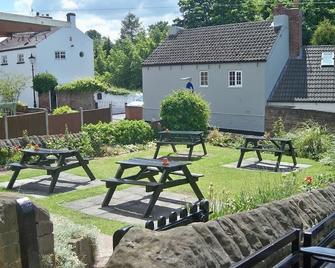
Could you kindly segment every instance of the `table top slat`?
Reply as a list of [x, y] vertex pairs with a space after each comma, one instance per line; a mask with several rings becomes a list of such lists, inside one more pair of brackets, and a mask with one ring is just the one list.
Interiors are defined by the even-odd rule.
[[37, 150], [33, 149], [22, 149], [22, 152], [30, 154], [39, 155], [44, 155], [61, 154], [70, 154], [76, 152], [76, 150], [60, 149], [51, 149], [41, 148]]
[[121, 164], [139, 166], [151, 167], [166, 168], [172, 168], [185, 166], [190, 164], [190, 162], [182, 161], [169, 161], [169, 165], [163, 165], [162, 161], [159, 159], [154, 159], [138, 158], [134, 158], [132, 159], [119, 161], [116, 163]]
[[202, 135], [203, 133], [203, 131], [174, 131], [170, 130], [168, 131], [160, 131], [159, 134], [166, 134], [179, 135], [177, 134], [182, 135]]

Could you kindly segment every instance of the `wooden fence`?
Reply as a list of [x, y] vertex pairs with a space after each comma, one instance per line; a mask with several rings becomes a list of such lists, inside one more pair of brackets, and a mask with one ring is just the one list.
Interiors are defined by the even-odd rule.
[[90, 110], [81, 110], [78, 112], [68, 114], [56, 115], [48, 114], [47, 110], [38, 112], [11, 116], [5, 116], [0, 119], [0, 139], [7, 139], [21, 137], [26, 130], [28, 135], [45, 135], [64, 134], [66, 127], [72, 133], [76, 133], [80, 132], [81, 127], [83, 124], [103, 122], [112, 122], [112, 116], [111, 105], [109, 108], [105, 108]]

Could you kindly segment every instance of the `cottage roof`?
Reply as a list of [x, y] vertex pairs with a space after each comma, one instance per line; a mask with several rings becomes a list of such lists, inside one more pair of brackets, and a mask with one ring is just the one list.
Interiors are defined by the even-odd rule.
[[39, 43], [55, 32], [61, 28], [53, 28], [49, 31], [41, 32], [37, 33], [33, 32], [25, 33], [18, 33], [14, 34], [10, 37], [7, 38], [1, 42], [0, 43], [0, 52], [19, 49], [25, 48], [34, 47]]
[[160, 45], [156, 49], [143, 63], [144, 66], [157, 65], [184, 64], [211, 63], [240, 62], [266, 61], [268, 55], [277, 37], [278, 33], [275, 28], [271, 26], [271, 22], [267, 21], [262, 21], [258, 22], [251, 22], [230, 24], [214, 26], [184, 29], [179, 32], [174, 36], [170, 36]]
[[268, 101], [277, 102], [335, 102], [335, 66], [321, 66], [322, 52], [335, 52], [335, 46], [308, 46], [303, 48], [303, 55], [302, 59], [290, 59], [281, 76]]

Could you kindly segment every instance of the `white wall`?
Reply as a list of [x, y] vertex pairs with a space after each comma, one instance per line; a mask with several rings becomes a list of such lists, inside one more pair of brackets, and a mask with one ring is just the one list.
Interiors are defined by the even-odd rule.
[[[37, 68], [38, 72], [49, 72], [55, 76], [60, 84], [69, 82], [73, 80], [94, 76], [93, 40], [76, 28], [71, 27], [69, 28], [62, 28], [51, 35], [37, 45]], [[66, 51], [66, 60], [55, 59], [55, 51]], [[83, 57], [78, 56], [80, 52], [84, 53]], [[71, 37], [72, 41], [69, 41]]]
[[[185, 87], [186, 82], [179, 79], [183, 77], [191, 77], [196, 92], [199, 92], [210, 103], [211, 113], [211, 125], [216, 127], [228, 129], [252, 131], [264, 131], [264, 124], [265, 106], [264, 104], [265, 80], [264, 62], [257, 63], [242, 63], [220, 64], [179, 65], [144, 67], [142, 68], [143, 82], [144, 106], [144, 120], [159, 120], [160, 104], [162, 99], [171, 93], [173, 89], [181, 88]], [[241, 70], [243, 78], [243, 86], [240, 88], [228, 88], [228, 70]], [[209, 87], [200, 87], [199, 71], [208, 70], [209, 80]]]
[[138, 92], [137, 92], [126, 95], [114, 95], [105, 93], [101, 93], [102, 95], [102, 99], [100, 100], [97, 99], [97, 93], [94, 94], [94, 99], [97, 104], [98, 104], [98, 108], [105, 108], [109, 107], [110, 104], [112, 104], [112, 113], [115, 114], [125, 113], [125, 103], [129, 103], [136, 100], [138, 98], [143, 94]]
[[[8, 65], [0, 65], [0, 78], [7, 74], [11, 74], [20, 75], [24, 76], [26, 80], [26, 86], [20, 96], [19, 100], [31, 107], [33, 106], [33, 101], [32, 78], [32, 70], [31, 65], [28, 58], [29, 58], [31, 54], [36, 55], [36, 48], [30, 48], [28, 49], [24, 49], [0, 52], [0, 61], [2, 55], [7, 55]], [[17, 54], [23, 53], [25, 62], [22, 64], [17, 64]], [[36, 95], [36, 102], [38, 103], [37, 93]]]
[[268, 56], [265, 68], [266, 85], [265, 102], [266, 102], [279, 78], [282, 71], [286, 64], [289, 57], [289, 36], [288, 15], [280, 15], [274, 17], [273, 25], [281, 25], [281, 28], [278, 37], [271, 50]]

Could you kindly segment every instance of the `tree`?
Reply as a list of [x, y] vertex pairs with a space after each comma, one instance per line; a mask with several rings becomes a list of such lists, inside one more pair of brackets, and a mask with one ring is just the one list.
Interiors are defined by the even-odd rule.
[[326, 19], [325, 21], [320, 22], [312, 36], [311, 43], [314, 45], [335, 45], [335, 25], [330, 22], [330, 21]]
[[169, 29], [168, 22], [162, 21], [160, 21], [148, 27], [148, 29], [149, 38], [151, 38], [156, 45], [157, 45], [163, 41], [166, 37], [168, 33]]
[[121, 21], [121, 39], [131, 38], [129, 39], [132, 41], [134, 41], [138, 33], [143, 31], [143, 28], [140, 22], [139, 23], [139, 18], [134, 15], [134, 14], [129, 12], [125, 18]]
[[98, 31], [92, 29], [85, 32], [85, 34], [89, 36], [92, 40], [99, 41], [101, 40], [102, 36]]
[[3, 102], [17, 102], [21, 93], [25, 87], [26, 85], [27, 78], [21, 75], [4, 74], [2, 79], [0, 79], [0, 98], [1, 96]]
[[40, 94], [44, 93], [45, 92], [53, 91], [58, 84], [56, 77], [49, 73], [45, 72], [46, 73], [40, 73], [35, 76], [33, 80], [33, 86], [34, 90]]

